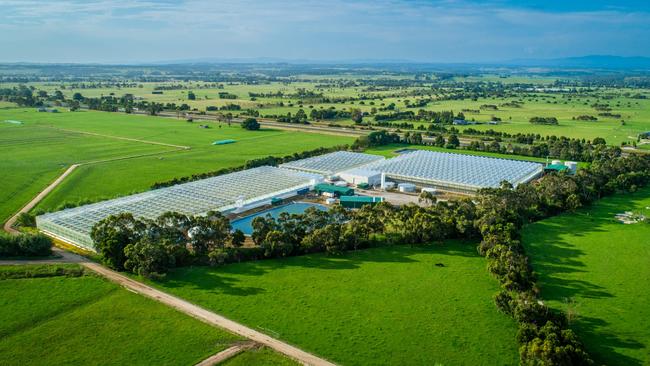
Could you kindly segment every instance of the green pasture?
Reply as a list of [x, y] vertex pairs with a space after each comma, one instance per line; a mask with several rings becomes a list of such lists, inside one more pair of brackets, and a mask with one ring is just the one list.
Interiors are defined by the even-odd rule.
[[157, 287], [342, 365], [384, 364], [388, 365], [437, 364], [453, 365], [466, 364], [476, 365], [515, 364], [519, 361], [515, 337], [516, 325], [511, 319], [495, 310], [492, 297], [498, 290], [498, 284], [485, 272], [485, 260], [476, 254], [474, 243], [449, 242], [444, 244], [421, 247], [398, 246], [377, 248], [347, 253], [341, 256], [329, 256], [321, 254], [227, 265], [222, 267], [191, 267], [174, 270], [161, 282], [153, 283]]
[[80, 277], [57, 277], [12, 279], [0, 280], [0, 360], [2, 365], [152, 365], [193, 365], [205, 358], [228, 347], [240, 338], [212, 327], [145, 297], [135, 294], [96, 276], [87, 275]]
[[[4, 221], [72, 164], [85, 163], [74, 172], [37, 207], [47, 209], [55, 209], [63, 203], [110, 198], [148, 189], [154, 182], [240, 165], [247, 160], [272, 155], [281, 156], [321, 147], [352, 143], [354, 138], [278, 130], [245, 131], [236, 123], [231, 125], [205, 122], [190, 123], [174, 119], [90, 111], [51, 113], [38, 112], [34, 109], [0, 109], [0, 120], [7, 119], [21, 121], [22, 125], [0, 123], [0, 153], [5, 157], [0, 163], [0, 170], [10, 172], [0, 184], [0, 220]], [[234, 139], [237, 143], [219, 146], [212, 145], [213, 140]], [[146, 141], [186, 146], [191, 148], [185, 151], [175, 147], [151, 144]], [[200, 124], [210, 124], [210, 129], [199, 128]], [[124, 140], [120, 138], [136, 139], [145, 141]]]
[[650, 328], [647, 323], [650, 316], [650, 229], [649, 223], [623, 224], [613, 218], [616, 214], [629, 211], [650, 217], [650, 189], [646, 188], [634, 194], [620, 195], [603, 199], [590, 207], [542, 221], [525, 227], [523, 234], [523, 241], [531, 258], [534, 269], [538, 274], [542, 297], [551, 307], [566, 310], [574, 319], [571, 324], [596, 360], [598, 364], [621, 365], [650, 365]]

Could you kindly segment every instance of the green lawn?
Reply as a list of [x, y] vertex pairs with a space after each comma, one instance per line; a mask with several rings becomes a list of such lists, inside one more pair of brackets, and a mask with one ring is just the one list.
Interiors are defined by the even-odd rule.
[[572, 325], [598, 362], [614, 365], [650, 365], [650, 328], [647, 323], [650, 318], [650, 235], [650, 225], [645, 223], [625, 225], [615, 220], [613, 215], [627, 211], [638, 212], [650, 217], [650, 187], [630, 195], [620, 195], [603, 199], [593, 206], [571, 214], [565, 214], [527, 226], [523, 232], [523, 240], [532, 259], [533, 267], [538, 274], [543, 298], [553, 307], [577, 313], [577, 318]]
[[[0, 171], [11, 172], [0, 183], [0, 222], [5, 220], [73, 163], [84, 162], [92, 164], [83, 165], [69, 177], [37, 207], [47, 209], [55, 209], [63, 203], [114, 197], [145, 190], [158, 181], [240, 165], [247, 160], [272, 155], [282, 156], [319, 147], [350, 143], [354, 138], [277, 130], [245, 131], [237, 123], [231, 126], [215, 124], [209, 129], [199, 128], [199, 124], [164, 118], [90, 111], [51, 113], [38, 113], [35, 109], [9, 108], [0, 110], [0, 121], [8, 119], [24, 122], [20, 124], [0, 123]], [[192, 149], [178, 152], [175, 148], [114, 138], [121, 137], [188, 146]], [[154, 154], [148, 156], [97, 163], [98, 160], [133, 156], [140, 154]], [[218, 146], [210, 145], [214, 140], [235, 139], [235, 144]], [[82, 133], [90, 132], [101, 136]]]
[[247, 350], [234, 357], [227, 360], [219, 364], [222, 366], [252, 366], [250, 365], [259, 366], [296, 366], [300, 364], [268, 348], [264, 347], [263, 348]]
[[132, 293], [99, 277], [88, 275], [80, 277], [55, 277], [0, 280], [0, 365], [13, 365], [193, 365], [203, 359], [230, 346], [238, 337], [212, 327], [154, 301]]
[[[468, 364], [474, 365], [517, 364], [518, 356], [515, 338], [516, 326], [510, 318], [497, 312], [491, 298], [499, 286], [486, 272], [484, 259], [476, 254], [475, 245], [468, 243], [449, 243], [445, 245], [415, 248], [404, 246], [377, 248], [350, 253], [339, 257], [316, 255], [234, 264], [216, 268], [202, 267], [178, 269], [156, 286], [228, 317], [338, 363], [345, 365], [388, 364], [398, 365], [443, 363], [447, 365]], [[443, 263], [445, 267], [437, 267], [435, 263]]]

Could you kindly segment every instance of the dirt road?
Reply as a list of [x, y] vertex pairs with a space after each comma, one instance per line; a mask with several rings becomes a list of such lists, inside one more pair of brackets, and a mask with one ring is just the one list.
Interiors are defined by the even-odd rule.
[[141, 283], [109, 269], [99, 264], [91, 262], [86, 262], [81, 264], [98, 273], [112, 281], [126, 288], [153, 299], [209, 324], [222, 328], [253, 341], [267, 346], [297, 361], [307, 365], [322, 366], [331, 366], [335, 364], [274, 338], [238, 323], [179, 298]]
[[234, 345], [214, 355], [209, 357], [194, 366], [211, 366], [216, 365], [226, 360], [231, 358], [248, 349], [255, 347], [256, 343], [249, 341]]

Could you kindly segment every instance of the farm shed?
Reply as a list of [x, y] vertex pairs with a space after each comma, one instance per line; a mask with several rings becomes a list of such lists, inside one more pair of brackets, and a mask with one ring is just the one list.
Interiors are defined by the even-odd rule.
[[421, 150], [364, 166], [364, 168], [381, 172], [388, 178], [399, 183], [412, 183], [422, 187], [433, 187], [440, 190], [468, 194], [472, 194], [482, 188], [499, 187], [502, 181], [507, 181], [515, 186], [532, 180], [541, 175], [543, 171], [543, 165], [539, 163], [454, 153], [436, 152]]
[[344, 151], [339, 151], [331, 153], [281, 164], [280, 167], [301, 171], [316, 173], [324, 175], [336, 175], [341, 172], [353, 169], [374, 162], [380, 161], [386, 158], [376, 155], [367, 154]]
[[41, 215], [36, 218], [38, 229], [50, 235], [85, 248], [94, 249], [90, 234], [92, 227], [101, 220], [111, 215], [129, 212], [139, 218], [154, 219], [166, 212], [173, 211], [188, 215], [201, 215], [213, 210], [222, 212], [243, 211], [270, 203], [275, 199], [289, 198], [311, 188], [323, 179], [318, 175], [267, 166], [256, 168], [195, 181], [101, 202]]
[[359, 196], [341, 196], [340, 199], [340, 203], [343, 207], [348, 208], [360, 208], [366, 205], [373, 205], [380, 202], [383, 202], [383, 197]]
[[377, 171], [360, 168], [356, 168], [358, 169], [354, 169], [339, 173], [339, 178], [350, 184], [357, 185], [365, 184], [363, 185], [373, 186], [381, 184], [381, 173]]
[[349, 196], [354, 195], [354, 189], [347, 187], [338, 186], [324, 183], [320, 183], [315, 186], [314, 189], [318, 194], [328, 193], [336, 197], [341, 196]]

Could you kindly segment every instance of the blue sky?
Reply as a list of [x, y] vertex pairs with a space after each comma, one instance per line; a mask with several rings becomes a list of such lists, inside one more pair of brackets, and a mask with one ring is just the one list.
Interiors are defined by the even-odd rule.
[[444, 0], [440, 1], [356, 0], [310, 1], [268, 0], [264, 1], [152, 0], [64, 0], [60, 1], [0, 0], [0, 61], [133, 63], [166, 60], [191, 59], [234, 59], [263, 57], [289, 59], [325, 60], [394, 59], [428, 62], [473, 62], [531, 58], [549, 58], [598, 54], [629, 56], [650, 56], [650, 1], [511, 1], [505, 0], [483, 1]]

